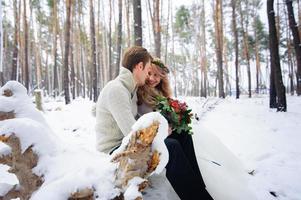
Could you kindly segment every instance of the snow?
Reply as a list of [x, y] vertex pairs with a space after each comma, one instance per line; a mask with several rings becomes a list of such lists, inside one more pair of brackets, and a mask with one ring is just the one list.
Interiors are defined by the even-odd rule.
[[5, 156], [11, 153], [11, 148], [7, 145], [3, 143], [0, 142], [0, 155]]
[[[31, 103], [31, 98], [28, 97], [26, 88], [23, 85], [16, 81], [9, 81], [1, 88], [0, 89], [0, 110], [4, 112], [9, 112], [14, 111], [14, 114], [15, 112], [17, 118], [28, 118], [39, 122], [46, 126], [47, 126], [47, 124], [41, 112], [35, 109], [35, 105]], [[13, 96], [10, 97], [2, 96], [5, 90], [6, 90], [9, 89], [13, 92]]]
[[140, 184], [146, 180], [139, 177], [135, 177], [133, 178], [129, 181], [129, 186], [125, 192], [124, 194], [124, 198], [127, 200], [134, 200], [138, 197], [142, 197], [141, 193], [137, 191], [139, 190], [139, 185]]
[[[229, 151], [240, 161], [243, 165], [234, 164], [231, 168], [235, 166], [242, 169], [246, 172], [250, 172], [254, 169], [254, 175], [248, 175], [248, 177], [242, 177], [237, 168], [231, 172], [229, 168], [228, 173], [237, 177], [247, 179], [251, 191], [261, 200], [269, 200], [276, 199], [269, 192], [275, 192], [279, 199], [285, 200], [300, 199], [301, 189], [300, 178], [301, 180], [301, 151], [300, 147], [301, 143], [300, 129], [301, 107], [300, 97], [292, 96], [287, 96], [288, 106], [288, 112], [277, 112], [269, 108], [269, 101], [268, 96], [257, 96], [251, 99], [244, 97], [237, 100], [233, 98], [228, 98], [217, 103], [217, 99], [210, 99], [209, 104], [213, 105], [209, 112], [202, 114], [202, 107], [205, 101], [200, 99], [186, 99], [191, 107], [200, 115], [200, 121], [193, 126], [201, 131], [193, 137], [197, 143], [196, 148], [201, 146], [206, 154], [200, 155], [200, 151], [197, 150], [199, 156], [208, 156], [208, 151], [212, 159], [219, 158], [216, 161], [227, 167], [235, 161], [228, 162], [232, 159], [225, 157], [225, 151], [229, 157]], [[215, 139], [218, 138], [228, 150], [221, 151], [221, 145], [215, 143], [219, 140]], [[212, 149], [203, 149], [211, 147], [207, 142], [211, 143]], [[227, 178], [223, 173], [220, 177]], [[231, 186], [228, 190], [234, 190]], [[211, 174], [210, 178], [215, 176]], [[239, 182], [247, 182], [242, 180]], [[240, 187], [234, 189], [236, 190]]]
[[[278, 112], [268, 108], [269, 102], [268, 96], [255, 96], [251, 99], [244, 97], [240, 99], [229, 98], [223, 99], [211, 98], [206, 99], [202, 98], [182, 97], [198, 116], [200, 121], [193, 120], [193, 139], [200, 168], [208, 190], [215, 200], [230, 200], [247, 199], [270, 200], [276, 199], [270, 192], [277, 194], [279, 200], [295, 200], [300, 199], [301, 189], [301, 138], [300, 133], [301, 104], [300, 97], [292, 96], [287, 96], [288, 112]], [[26, 94], [26, 90], [13, 81], [10, 85], [14, 92], [13, 97], [6, 97], [0, 96], [0, 109], [6, 109], [5, 111], [17, 110], [17, 118], [0, 122], [1, 135], [15, 133], [20, 137], [23, 151], [32, 145], [34, 150], [39, 156], [39, 162], [33, 171], [39, 175], [44, 174], [44, 182], [39, 191], [35, 192], [31, 199], [66, 199], [71, 193], [89, 186], [94, 188], [98, 199], [109, 199], [121, 192], [114, 187], [113, 176], [117, 165], [110, 162], [110, 156], [96, 151], [94, 130], [95, 120], [92, 114], [93, 103], [85, 99], [77, 99], [68, 105], [51, 99], [44, 99], [44, 113], [37, 111]], [[144, 116], [132, 127], [133, 131], [147, 127], [153, 120], [157, 120], [161, 123], [153, 147], [161, 152], [161, 162], [155, 174], [150, 177], [152, 185], [143, 195], [143, 199], [178, 199], [164, 175], [164, 166], [168, 159], [166, 147], [161, 144], [167, 133], [167, 123], [156, 113]], [[5, 165], [0, 165], [0, 196], [6, 193], [17, 181], [16, 177], [8, 172], [9, 167]], [[127, 200], [138, 194], [136, 184], [142, 179], [136, 178], [126, 192]], [[0, 155], [6, 155], [11, 151], [7, 145], [0, 143]], [[247, 173], [253, 171], [253, 176]], [[1, 95], [4, 88], [0, 88]], [[124, 146], [128, 139], [124, 139]]]

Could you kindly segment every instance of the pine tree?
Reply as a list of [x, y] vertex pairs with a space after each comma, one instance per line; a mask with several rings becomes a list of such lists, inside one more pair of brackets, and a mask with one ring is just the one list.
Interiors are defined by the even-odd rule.
[[278, 112], [279, 111], [286, 112], [287, 108], [286, 101], [285, 88], [282, 81], [282, 76], [280, 64], [279, 51], [278, 41], [277, 36], [277, 32], [275, 24], [275, 14], [273, 6], [274, 0], [267, 0], [267, 11], [269, 27], [269, 41], [271, 69], [271, 80], [270, 87], [271, 89], [275, 88], [275, 93], [272, 89], [270, 92], [270, 108], [274, 108], [276, 107]]
[[67, 0], [66, 3], [66, 17], [65, 36], [65, 46], [64, 65], [64, 74], [63, 83], [65, 95], [65, 103], [68, 104], [70, 103], [69, 77], [69, 56], [70, 42], [70, 38], [71, 20], [71, 7], [72, 3], [71, 0]]
[[135, 45], [138, 46], [142, 46], [142, 24], [141, 7], [141, 0], [133, 0], [133, 8], [134, 14], [133, 12], [134, 18], [134, 35]]
[[289, 25], [291, 29], [292, 32], [294, 45], [296, 57], [297, 63], [297, 95], [300, 96], [301, 94], [301, 53], [300, 38], [297, 24], [295, 20], [292, 3], [292, 0], [286, 0], [288, 18], [289, 20]]
[[91, 75], [92, 75], [93, 100], [95, 102], [97, 101], [98, 95], [98, 89], [97, 85], [98, 81], [97, 67], [96, 58], [96, 49], [95, 32], [95, 26], [94, 13], [93, 4], [93, 0], [90, 0], [90, 34], [91, 38], [92, 62], [92, 71]]

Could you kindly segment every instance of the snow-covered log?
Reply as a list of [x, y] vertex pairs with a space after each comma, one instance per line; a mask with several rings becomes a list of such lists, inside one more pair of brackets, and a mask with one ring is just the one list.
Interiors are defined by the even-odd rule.
[[[51, 144], [51, 141], [56, 141], [48, 138], [44, 128], [48, 128], [43, 118], [38, 111], [34, 109], [33, 105], [31, 104], [25, 88], [19, 83], [14, 81], [10, 81], [0, 89], [1, 93], [0, 101], [2, 106], [0, 108], [0, 141], [8, 146], [10, 150], [0, 151], [0, 164], [4, 164], [10, 166], [9, 173], [15, 174], [19, 182], [19, 184], [12, 186], [10, 190], [5, 194], [0, 194], [0, 200], [7, 200], [15, 198], [18, 198], [26, 200], [31, 198], [32, 194], [40, 188], [44, 181], [44, 176], [43, 172], [38, 175], [34, 172], [34, 168], [38, 165], [39, 159], [38, 155], [43, 153], [38, 151], [38, 148], [34, 149], [35, 145], [47, 148], [47, 145], [37, 144], [37, 138], [35, 134], [40, 134], [40, 139], [44, 139], [50, 143], [49, 146], [55, 147], [56, 143]], [[92, 189], [87, 187], [87, 188], [71, 193], [68, 199], [73, 200], [88, 200], [94, 198], [94, 192]], [[32, 136], [32, 141], [30, 141], [30, 135], [23, 133], [29, 131], [33, 131]]]
[[32, 196], [30, 195], [39, 188], [43, 182], [41, 177], [33, 173], [32, 169], [37, 165], [38, 159], [37, 154], [33, 152], [32, 147], [33, 146], [29, 146], [24, 152], [22, 152], [19, 138], [13, 134], [8, 137], [1, 136], [0, 141], [5, 143], [11, 148], [11, 152], [10, 156], [5, 156], [2, 164], [6, 164], [10, 166], [9, 173], [14, 173], [17, 177], [19, 181], [18, 187], [13, 187], [3, 198], [4, 200], [18, 197], [22, 199], [28, 199]]
[[142, 198], [141, 192], [145, 190], [149, 186], [148, 177], [153, 173], [160, 173], [168, 162], [168, 153], [164, 141], [167, 136], [167, 121], [158, 113], [150, 113], [140, 118], [136, 124], [134, 125], [132, 133], [125, 137], [121, 146], [113, 155], [112, 162], [118, 162], [118, 167], [115, 176], [115, 180], [116, 186], [120, 188], [124, 193], [125, 199], [133, 199], [137, 200]]

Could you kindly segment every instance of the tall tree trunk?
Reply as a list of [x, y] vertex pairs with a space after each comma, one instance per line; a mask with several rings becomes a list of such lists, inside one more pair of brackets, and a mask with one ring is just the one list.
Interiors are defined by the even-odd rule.
[[3, 53], [3, 30], [2, 15], [2, 4], [0, 1], [1, 6], [0, 4], [0, 85], [4, 85], [4, 81], [3, 68], [3, 56], [4, 58]]
[[256, 91], [257, 95], [259, 93], [260, 81], [260, 63], [259, 50], [259, 46], [258, 35], [256, 26], [255, 22], [256, 24], [256, 19], [254, 19], [254, 28], [255, 44], [255, 52], [256, 68]]
[[102, 39], [104, 37], [100, 37], [102, 36], [104, 32], [102, 27], [102, 21], [100, 13], [101, 9], [100, 8], [100, 1], [98, 1], [98, 14], [97, 27], [98, 27], [96, 40], [97, 44], [97, 59], [99, 68], [98, 69], [99, 84], [101, 89], [104, 87], [105, 81], [105, 72], [104, 68], [105, 64], [104, 63], [103, 55], [102, 44], [103, 46]]
[[292, 1], [290, 0], [286, 0], [287, 10], [288, 12], [289, 24], [292, 32], [294, 45], [296, 57], [297, 63], [297, 87], [296, 92], [297, 90], [297, 95], [300, 96], [301, 94], [301, 47], [299, 34], [298, 29], [298, 27], [296, 23], [293, 10]]
[[168, 0], [168, 9], [167, 18], [167, 22], [165, 34], [165, 50], [164, 59], [164, 63], [167, 63], [168, 51], [169, 34], [169, 27], [171, 11], [172, 7], [171, 9], [171, 0]]
[[301, 13], [300, 4], [300, 0], [297, 0], [298, 14], [298, 22], [299, 26], [298, 27], [299, 37], [301, 37], [301, 25], [300, 27], [301, 21]]
[[219, 97], [221, 98], [225, 98], [224, 88], [223, 75], [223, 51], [223, 27], [222, 16], [223, 18], [222, 9], [222, 0], [216, 0], [215, 7], [215, 28], [216, 48], [217, 63], [218, 69], [218, 81]]
[[12, 65], [12, 69], [11, 80], [17, 80], [17, 76], [18, 58], [18, 46], [19, 28], [18, 23], [19, 19], [18, 10], [17, 0], [15, 0], [13, 1], [14, 19], [15, 22], [14, 27], [14, 45], [13, 50]]
[[[260, 64], [259, 49], [258, 44], [259, 46], [258, 42], [258, 38], [256, 33], [255, 34], [255, 51], [256, 67], [256, 91], [257, 95], [259, 92], [259, 88], [261, 83], [260, 82], [260, 70], [261, 72], [260, 67], [261, 69]], [[254, 31], [256, 32], [256, 30]]]
[[122, 0], [118, 0], [119, 17], [118, 20], [118, 30], [117, 45], [116, 50], [117, 48], [117, 55], [115, 69], [115, 76], [114, 78], [119, 74], [120, 64], [121, 51], [122, 39]]
[[59, 78], [58, 74], [57, 57], [58, 57], [57, 50], [57, 40], [58, 30], [58, 26], [57, 21], [58, 23], [57, 14], [57, 2], [53, 2], [53, 38], [53, 48], [52, 52], [53, 56], [53, 92], [54, 97], [56, 97], [59, 93], [59, 84], [58, 82]]
[[114, 79], [113, 78], [114, 69], [112, 68], [114, 67], [112, 61], [112, 53], [113, 49], [112, 44], [112, 1], [109, 1], [109, 26], [108, 41], [109, 45], [108, 43], [108, 56], [109, 66], [108, 64], [109, 68], [109, 76], [108, 74], [109, 80], [110, 80]]
[[279, 0], [277, 0], [276, 4], [277, 10], [277, 14], [275, 14], [276, 29], [277, 33], [278, 45], [280, 42], [280, 36], [281, 38], [280, 31], [280, 19], [279, 4]]
[[26, 4], [26, 0], [23, 0], [23, 6], [24, 10], [23, 11], [23, 17], [24, 35], [24, 71], [24, 76], [25, 86], [29, 92], [29, 71], [28, 54], [28, 28], [27, 19], [26, 12], [27, 14]]
[[98, 78], [97, 72], [96, 55], [96, 49], [95, 32], [95, 24], [94, 15], [93, 4], [93, 0], [90, 0], [90, 30], [91, 40], [92, 58], [92, 72], [91, 76], [94, 76], [92, 77], [92, 81], [93, 97], [93, 101], [96, 102], [98, 97], [98, 90], [97, 86]]
[[225, 68], [224, 66], [225, 74], [224, 72], [226, 85], [225, 87], [226, 93], [227, 94], [230, 96], [232, 95], [231, 92], [231, 86], [229, 78], [228, 62], [227, 55], [228, 54], [227, 41], [225, 41], [223, 45], [224, 45], [223, 56], [224, 64]]
[[203, 97], [207, 97], [207, 59], [206, 42], [206, 29], [205, 25], [206, 21], [205, 14], [205, 2], [206, 1], [202, 0], [201, 11], [201, 47], [200, 51], [201, 63], [201, 96]]
[[238, 58], [239, 54], [238, 43], [238, 37], [237, 24], [236, 17], [237, 19], [236, 10], [237, 0], [231, 0], [232, 12], [232, 31], [234, 36], [234, 40], [235, 56], [235, 76], [236, 94], [236, 99], [239, 99], [240, 94], [239, 83], [239, 73]]
[[[176, 68], [175, 59], [172, 59], [172, 63], [171, 63], [173, 67], [172, 67], [171, 71], [174, 78], [174, 87], [173, 92], [174, 90], [174, 96], [176, 97], [178, 96], [177, 77], [177, 73]], [[171, 54], [174, 55], [175, 55], [175, 37], [174, 26], [171, 26], [172, 42], [172, 47], [171, 51], [172, 50]], [[173, 16], [173, 9], [171, 9], [171, 16]], [[172, 0], [171, 3], [172, 4]], [[172, 7], [172, 5], [170, 6]]]
[[135, 45], [138, 46], [142, 46], [142, 24], [141, 7], [141, 0], [133, 0], [134, 23], [134, 37]]
[[[280, 64], [279, 51], [278, 41], [277, 37], [277, 33], [275, 23], [275, 14], [273, 6], [274, 0], [267, 0], [267, 9], [269, 28], [269, 45], [270, 51], [271, 73], [271, 89], [272, 87], [272, 80], [276, 81], [274, 82], [276, 90], [276, 100], [270, 100], [270, 104], [271, 102], [273, 107], [275, 102], [276, 102], [277, 111], [281, 111], [286, 112], [287, 108], [286, 101], [285, 88], [282, 81], [282, 77]], [[274, 97], [270, 95], [270, 99], [274, 98]], [[271, 103], [270, 106], [271, 108]]]
[[[244, 51], [244, 55], [246, 59], [247, 63], [247, 67], [248, 85], [248, 91], [249, 97], [250, 99], [252, 95], [251, 92], [251, 78], [250, 61], [249, 44], [248, 39], [248, 16], [249, 14], [247, 12], [247, 20], [246, 22], [247, 24], [244, 24], [244, 18], [242, 10], [241, 4], [239, 4], [239, 10], [241, 18], [241, 25], [243, 37]], [[248, 2], [246, 0], [246, 2], [248, 6]]]
[[[161, 35], [160, 18], [160, 0], [153, 0], [151, 6], [150, 0], [148, 0], [148, 4], [149, 12], [151, 20], [153, 33], [155, 50], [155, 56], [159, 58], [161, 57]], [[151, 8], [152, 7], [154, 8]]]
[[74, 47], [75, 43], [74, 40], [75, 34], [73, 28], [74, 21], [75, 9], [72, 10], [72, 14], [71, 21], [72, 27], [70, 31], [70, 48], [69, 53], [70, 71], [70, 80], [71, 90], [72, 98], [74, 101], [75, 97], [75, 74], [74, 57]]
[[69, 59], [70, 39], [71, 20], [71, 7], [72, 5], [71, 0], [66, 0], [66, 17], [65, 36], [65, 46], [64, 65], [64, 76], [63, 83], [65, 95], [65, 103], [68, 104], [70, 103], [70, 99], [69, 84]]
[[[283, 5], [283, 10], [285, 18], [285, 22], [286, 34], [286, 41], [287, 51], [288, 59], [289, 77], [289, 86], [290, 94], [293, 95], [294, 95], [294, 67], [292, 55], [292, 50], [291, 39], [290, 31], [288, 23], [287, 12], [286, 8]], [[299, 10], [299, 0], [298, 1], [298, 12]], [[299, 31], [299, 37], [300, 35], [300, 29]], [[300, 14], [299, 11], [298, 13]]]
[[130, 19], [131, 19], [130, 16], [130, 4], [129, 0], [125, 0], [126, 10], [126, 26], [127, 38], [126, 42], [127, 40], [127, 47], [130, 47], [131, 45], [132, 37], [131, 39], [131, 34]]
[[161, 56], [161, 33], [160, 16], [160, 0], [154, 0], [154, 34], [155, 50], [155, 54], [159, 59]]

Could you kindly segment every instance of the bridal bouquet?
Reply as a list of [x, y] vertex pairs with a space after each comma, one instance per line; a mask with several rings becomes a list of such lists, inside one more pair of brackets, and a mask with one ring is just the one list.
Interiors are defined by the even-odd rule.
[[181, 102], [177, 100], [171, 98], [167, 98], [162, 96], [158, 96], [157, 98], [156, 109], [158, 111], [165, 117], [172, 128], [172, 130], [174, 130], [179, 134], [183, 132], [190, 134], [192, 134], [192, 127], [190, 126], [192, 117], [194, 115], [190, 112], [193, 110], [187, 108], [189, 107], [187, 105], [185, 102]]

